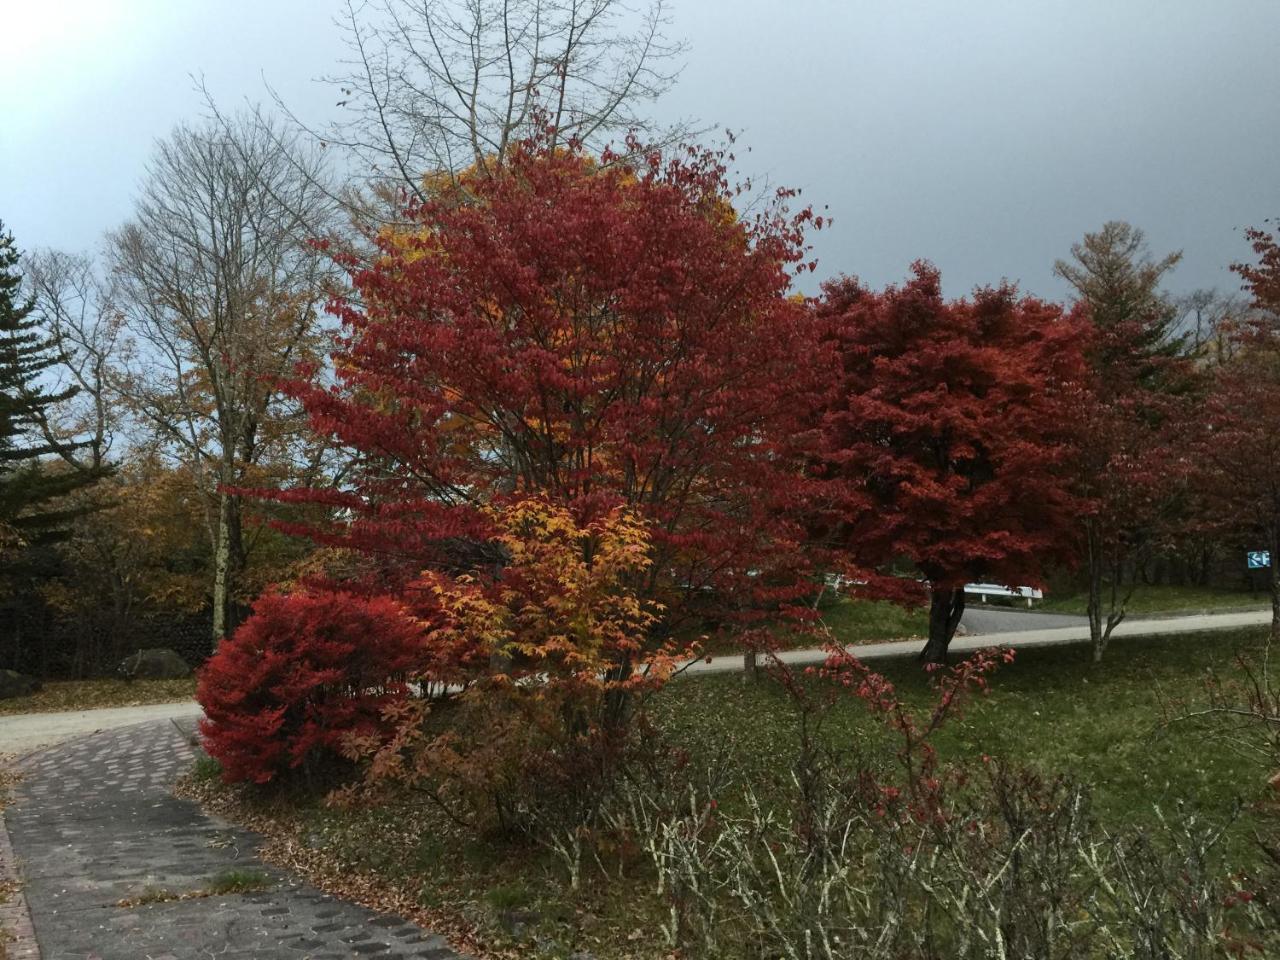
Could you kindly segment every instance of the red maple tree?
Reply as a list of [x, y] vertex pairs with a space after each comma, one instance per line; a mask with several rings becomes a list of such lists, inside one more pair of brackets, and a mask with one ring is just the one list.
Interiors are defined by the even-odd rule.
[[978, 289], [969, 300], [944, 301], [936, 268], [918, 261], [908, 282], [877, 293], [846, 277], [826, 284], [818, 312], [841, 358], [824, 423], [824, 473], [844, 488], [833, 529], [846, 549], [866, 566], [884, 571], [909, 567], [928, 582], [931, 630], [921, 657], [930, 662], [943, 661], [964, 609], [964, 584], [978, 579], [1012, 585], [1038, 585], [1047, 564], [1062, 557], [1078, 506], [1071, 492], [1072, 405], [1084, 376], [1080, 316], [1032, 298], [1019, 298], [1011, 285]]
[[1185, 397], [1106, 388], [1107, 371], [1093, 378], [1090, 390], [1082, 393], [1072, 415], [1078, 435], [1075, 491], [1080, 501], [1078, 539], [1088, 590], [1087, 606], [1093, 662], [1102, 660], [1114, 630], [1124, 619], [1146, 561], [1161, 551], [1177, 547], [1185, 530], [1189, 464], [1185, 447]]
[[1269, 577], [1272, 602], [1272, 638], [1280, 642], [1280, 241], [1266, 230], [1254, 229], [1247, 232], [1257, 258], [1255, 263], [1233, 265], [1252, 297], [1252, 317], [1234, 333], [1238, 345], [1230, 360], [1215, 369], [1213, 388], [1199, 418], [1200, 429], [1195, 458], [1213, 520], [1270, 553]]
[[325, 387], [303, 378], [293, 385], [316, 431], [351, 451], [353, 468], [339, 491], [296, 490], [275, 495], [338, 507], [343, 522], [311, 534], [328, 543], [356, 549], [384, 563], [385, 585], [428, 568], [498, 572], [504, 563], [486, 507], [535, 496], [567, 508], [585, 525], [625, 506], [645, 521], [653, 555], [641, 593], [666, 605], [655, 639], [710, 611], [747, 619], [788, 604], [804, 587], [803, 530], [787, 509], [798, 488], [799, 431], [813, 382], [811, 315], [788, 291], [793, 270], [806, 268], [804, 229], [816, 217], [786, 211], [787, 194], [751, 220], [736, 215], [723, 155], [691, 150], [673, 159], [652, 152], [638, 165], [597, 162], [577, 151], [534, 144], [522, 146], [494, 175], [472, 177], [406, 212], [412, 227], [379, 234], [372, 264], [351, 263], [353, 294], [332, 304], [344, 327], [334, 355], [336, 383]]
[[1232, 269], [1241, 277], [1244, 287], [1251, 295], [1254, 312], [1252, 327], [1256, 333], [1267, 333], [1280, 334], [1280, 242], [1276, 235], [1263, 228], [1250, 228], [1244, 233], [1256, 256], [1256, 263], [1234, 263]]
[[1280, 441], [1280, 342], [1265, 350], [1256, 346], [1247, 348], [1230, 363], [1217, 369], [1213, 389], [1202, 410], [1202, 428], [1197, 459], [1201, 469], [1207, 505], [1224, 524], [1249, 544], [1249, 548], [1270, 551], [1269, 581], [1272, 604], [1272, 637], [1280, 642]]
[[1087, 322], [1086, 359], [1089, 366], [1089, 386], [1071, 412], [1078, 429], [1076, 491], [1081, 501], [1078, 535], [1087, 585], [1087, 609], [1094, 660], [1100, 662], [1115, 628], [1124, 620], [1132, 594], [1149, 559], [1178, 545], [1187, 527], [1185, 438], [1179, 435], [1186, 409], [1198, 386], [1195, 371], [1186, 356], [1186, 336], [1178, 332], [1179, 315], [1174, 303], [1160, 288], [1163, 278], [1180, 262], [1180, 252], [1153, 259], [1142, 231], [1122, 221], [1110, 221], [1072, 247], [1072, 259], [1055, 263], [1055, 273], [1071, 285]]

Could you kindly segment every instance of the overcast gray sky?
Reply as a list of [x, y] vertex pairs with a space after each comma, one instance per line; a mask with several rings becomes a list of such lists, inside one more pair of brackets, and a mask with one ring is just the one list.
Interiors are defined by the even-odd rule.
[[[659, 107], [660, 117], [689, 117], [739, 131], [743, 171], [804, 190], [804, 200], [827, 207], [836, 224], [817, 238], [820, 277], [850, 271], [877, 285], [901, 279], [913, 258], [937, 262], [951, 295], [1006, 276], [1041, 296], [1064, 296], [1051, 266], [1082, 234], [1109, 219], [1126, 219], [1145, 229], [1157, 254], [1181, 247], [1186, 258], [1169, 284], [1176, 293], [1200, 286], [1237, 287], [1226, 265], [1248, 254], [1240, 230], [1280, 212], [1280, 0], [675, 0], [671, 34], [690, 43], [682, 80]], [[331, 22], [338, 0], [0, 0], [0, 215], [23, 247], [93, 248], [102, 232], [126, 218], [152, 141], [203, 108], [188, 75], [201, 72], [222, 104], [265, 99], [264, 76], [304, 116], [319, 120], [333, 111], [333, 91], [313, 82], [342, 56], [341, 36]]]

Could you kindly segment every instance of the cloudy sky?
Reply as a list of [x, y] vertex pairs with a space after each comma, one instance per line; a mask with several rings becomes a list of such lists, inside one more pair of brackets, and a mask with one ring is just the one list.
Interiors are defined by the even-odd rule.
[[[675, 0], [670, 34], [690, 43], [682, 81], [657, 109], [666, 118], [689, 117], [742, 132], [744, 172], [803, 189], [805, 200], [828, 208], [836, 224], [817, 239], [821, 275], [849, 271], [877, 285], [900, 279], [913, 259], [925, 256], [940, 265], [949, 294], [1007, 277], [1041, 296], [1064, 296], [1051, 265], [1080, 235], [1109, 219], [1126, 219], [1144, 228], [1157, 254], [1180, 248], [1186, 254], [1170, 289], [1237, 286], [1226, 266], [1247, 254], [1240, 228], [1280, 214], [1280, 4], [1265, 0]], [[203, 108], [190, 76], [199, 73], [222, 104], [264, 99], [267, 81], [306, 117], [320, 121], [334, 111], [332, 90], [313, 81], [331, 70], [344, 51], [332, 19], [340, 0], [0, 0], [6, 28], [0, 42], [0, 216], [24, 247], [93, 248], [102, 232], [127, 217], [152, 142]]]

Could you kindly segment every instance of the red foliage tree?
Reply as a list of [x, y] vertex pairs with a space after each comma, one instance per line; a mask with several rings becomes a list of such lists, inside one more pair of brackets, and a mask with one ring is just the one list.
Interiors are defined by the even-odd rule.
[[1238, 346], [1229, 361], [1216, 368], [1212, 392], [1200, 418], [1201, 428], [1196, 455], [1209, 506], [1216, 518], [1246, 537], [1265, 545], [1271, 554], [1272, 638], [1280, 642], [1280, 242], [1270, 233], [1257, 229], [1247, 232], [1257, 257], [1256, 263], [1233, 266], [1252, 296], [1252, 320], [1236, 332]]
[[536, 496], [569, 509], [582, 524], [625, 506], [645, 522], [654, 562], [644, 574], [643, 596], [660, 598], [667, 611], [654, 637], [670, 633], [702, 598], [743, 615], [785, 603], [800, 587], [802, 531], [785, 509], [796, 490], [796, 426], [804, 413], [803, 376], [810, 370], [809, 318], [801, 303], [786, 297], [790, 268], [800, 263], [807, 212], [792, 216], [779, 204], [751, 221], [736, 216], [721, 157], [692, 151], [675, 161], [650, 154], [639, 167], [596, 163], [574, 150], [525, 145], [491, 176], [475, 178], [408, 211], [413, 228], [381, 234], [373, 265], [352, 264], [354, 295], [333, 305], [345, 328], [335, 354], [336, 386], [294, 385], [315, 429], [353, 451], [355, 467], [343, 492], [295, 491], [278, 496], [329, 503], [343, 509], [344, 523], [312, 535], [383, 560], [390, 572], [413, 576], [423, 569], [499, 569], [504, 562], [486, 506]]
[[206, 712], [200, 724], [205, 749], [222, 764], [224, 780], [261, 783], [339, 754], [346, 738], [373, 740], [389, 732], [382, 715], [389, 705], [408, 696], [403, 679], [421, 663], [424, 630], [398, 603], [387, 598], [367, 598], [338, 590], [291, 594], [267, 593], [256, 602], [252, 615], [217, 650], [201, 670], [196, 697]]
[[[1186, 455], [1186, 417], [1190, 395], [1154, 391], [1136, 384], [1127, 376], [1125, 363], [1119, 359], [1114, 365], [1093, 370], [1088, 391], [1082, 391], [1071, 415], [1078, 439], [1074, 489], [1080, 501], [1078, 536], [1088, 582], [1087, 612], [1094, 663], [1101, 661], [1115, 628], [1126, 618], [1128, 605], [1145, 564], [1160, 551], [1178, 548], [1187, 527], [1189, 461]], [[1167, 367], [1187, 367], [1184, 361], [1168, 357]]]
[[1100, 662], [1115, 627], [1123, 620], [1140, 572], [1154, 553], [1175, 547], [1187, 529], [1184, 438], [1179, 437], [1188, 399], [1196, 387], [1193, 367], [1185, 357], [1186, 337], [1178, 333], [1178, 313], [1172, 301], [1159, 289], [1163, 278], [1181, 260], [1178, 252], [1157, 260], [1149, 255], [1143, 231], [1114, 220], [1073, 246], [1071, 261], [1058, 261], [1054, 271], [1073, 287], [1087, 323], [1086, 359], [1090, 367], [1089, 389], [1081, 394], [1071, 413], [1078, 430], [1076, 491], [1081, 501], [1078, 532], [1088, 583], [1088, 614], [1094, 660]]
[[1270, 580], [1273, 639], [1280, 641], [1280, 342], [1265, 351], [1257, 346], [1246, 349], [1231, 362], [1216, 369], [1212, 392], [1202, 411], [1202, 429], [1197, 459], [1202, 471], [1207, 505], [1235, 532], [1271, 552]]
[[1280, 335], [1280, 242], [1274, 234], [1265, 229], [1252, 228], [1246, 231], [1246, 237], [1250, 242], [1256, 257], [1256, 263], [1236, 263], [1231, 267], [1241, 278], [1245, 288], [1251, 296], [1254, 312], [1253, 335]]
[[929, 640], [921, 655], [930, 662], [942, 661], [964, 610], [964, 584], [977, 579], [1015, 585], [1040, 583], [1046, 564], [1062, 556], [1078, 506], [1070, 490], [1071, 404], [1084, 374], [1079, 316], [1031, 298], [1019, 299], [1011, 285], [977, 290], [971, 299], [945, 303], [937, 269], [919, 261], [908, 283], [876, 294], [850, 278], [827, 283], [818, 312], [839, 351], [841, 364], [824, 422], [824, 459], [827, 476], [841, 481], [839, 539], [865, 566], [882, 569], [907, 562], [927, 580], [931, 599]]

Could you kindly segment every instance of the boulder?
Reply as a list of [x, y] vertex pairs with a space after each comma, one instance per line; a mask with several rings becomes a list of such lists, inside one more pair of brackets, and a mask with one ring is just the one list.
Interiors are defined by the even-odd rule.
[[0, 669], [0, 700], [30, 695], [40, 690], [42, 685], [40, 681], [34, 677], [8, 669]]
[[117, 670], [120, 676], [128, 680], [139, 679], [178, 679], [190, 676], [191, 668], [179, 654], [169, 648], [152, 648], [139, 650], [122, 661]]

